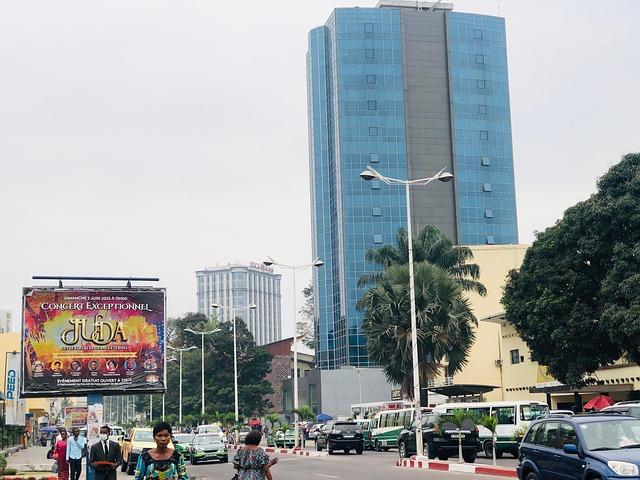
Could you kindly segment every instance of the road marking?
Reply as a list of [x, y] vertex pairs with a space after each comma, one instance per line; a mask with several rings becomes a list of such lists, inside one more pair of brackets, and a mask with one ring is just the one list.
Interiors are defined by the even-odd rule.
[[317, 476], [329, 478], [341, 478], [338, 476], [322, 474], [315, 474], [315, 476]]

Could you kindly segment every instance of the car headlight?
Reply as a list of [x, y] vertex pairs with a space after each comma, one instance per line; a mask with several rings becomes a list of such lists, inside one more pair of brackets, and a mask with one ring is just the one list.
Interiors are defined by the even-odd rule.
[[131, 453], [138, 454], [142, 453], [141, 452], [141, 450], [137, 448], [133, 448], [131, 451]]
[[623, 476], [639, 476], [639, 470], [637, 465], [631, 463], [619, 461], [608, 461], [608, 467], [612, 470], [617, 474]]

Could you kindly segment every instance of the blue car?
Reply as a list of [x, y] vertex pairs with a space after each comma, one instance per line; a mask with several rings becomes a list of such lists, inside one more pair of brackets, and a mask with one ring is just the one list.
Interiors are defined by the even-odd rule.
[[570, 416], [566, 415], [552, 416], [533, 422], [520, 445], [517, 471], [519, 480], [571, 480], [640, 479], [640, 420], [633, 417], [617, 414], [589, 414]]

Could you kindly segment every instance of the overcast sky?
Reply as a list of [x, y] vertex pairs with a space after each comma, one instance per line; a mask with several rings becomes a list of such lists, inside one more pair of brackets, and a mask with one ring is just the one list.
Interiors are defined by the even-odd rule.
[[[284, 263], [305, 263], [311, 259], [309, 201], [305, 58], [308, 30], [324, 23], [335, 6], [374, 6], [376, 1], [293, 0], [264, 2], [207, 0], [21, 1], [0, 0], [0, 309], [9, 308], [19, 317], [21, 286], [30, 285], [33, 274], [159, 276], [168, 293], [168, 310], [172, 316], [196, 309], [195, 270], [210, 265], [259, 260], [269, 255]], [[531, 243], [535, 230], [542, 230], [560, 218], [564, 209], [594, 192], [596, 178], [628, 151], [640, 151], [639, 31], [640, 1], [632, 0], [591, 1], [461, 0], [454, 3], [456, 10], [506, 17], [519, 229], [521, 243]], [[283, 334], [291, 334], [291, 279], [287, 273], [283, 279]], [[300, 275], [298, 287], [309, 281], [309, 274]]]

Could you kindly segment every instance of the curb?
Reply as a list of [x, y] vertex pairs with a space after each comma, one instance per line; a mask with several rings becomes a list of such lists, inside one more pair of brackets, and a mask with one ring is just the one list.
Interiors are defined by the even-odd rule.
[[[295, 455], [309, 457], [324, 457], [328, 455], [328, 452], [322, 452], [298, 449], [285, 449], [273, 447], [265, 447], [264, 450], [267, 453], [286, 454], [291, 455]], [[235, 445], [229, 445], [228, 448], [230, 450], [236, 450], [239, 448]]]
[[408, 468], [428, 469], [442, 471], [447, 471], [459, 473], [466, 473], [499, 476], [513, 478], [517, 478], [517, 473], [515, 469], [510, 468], [485, 465], [477, 465], [465, 463], [461, 464], [457, 463], [451, 463], [433, 460], [418, 460], [414, 457], [410, 459], [396, 460], [396, 466]]
[[14, 447], [13, 447], [0, 451], [0, 454], [7, 456], [9, 456], [23, 449], [22, 448], [21, 446], [16, 446]]

